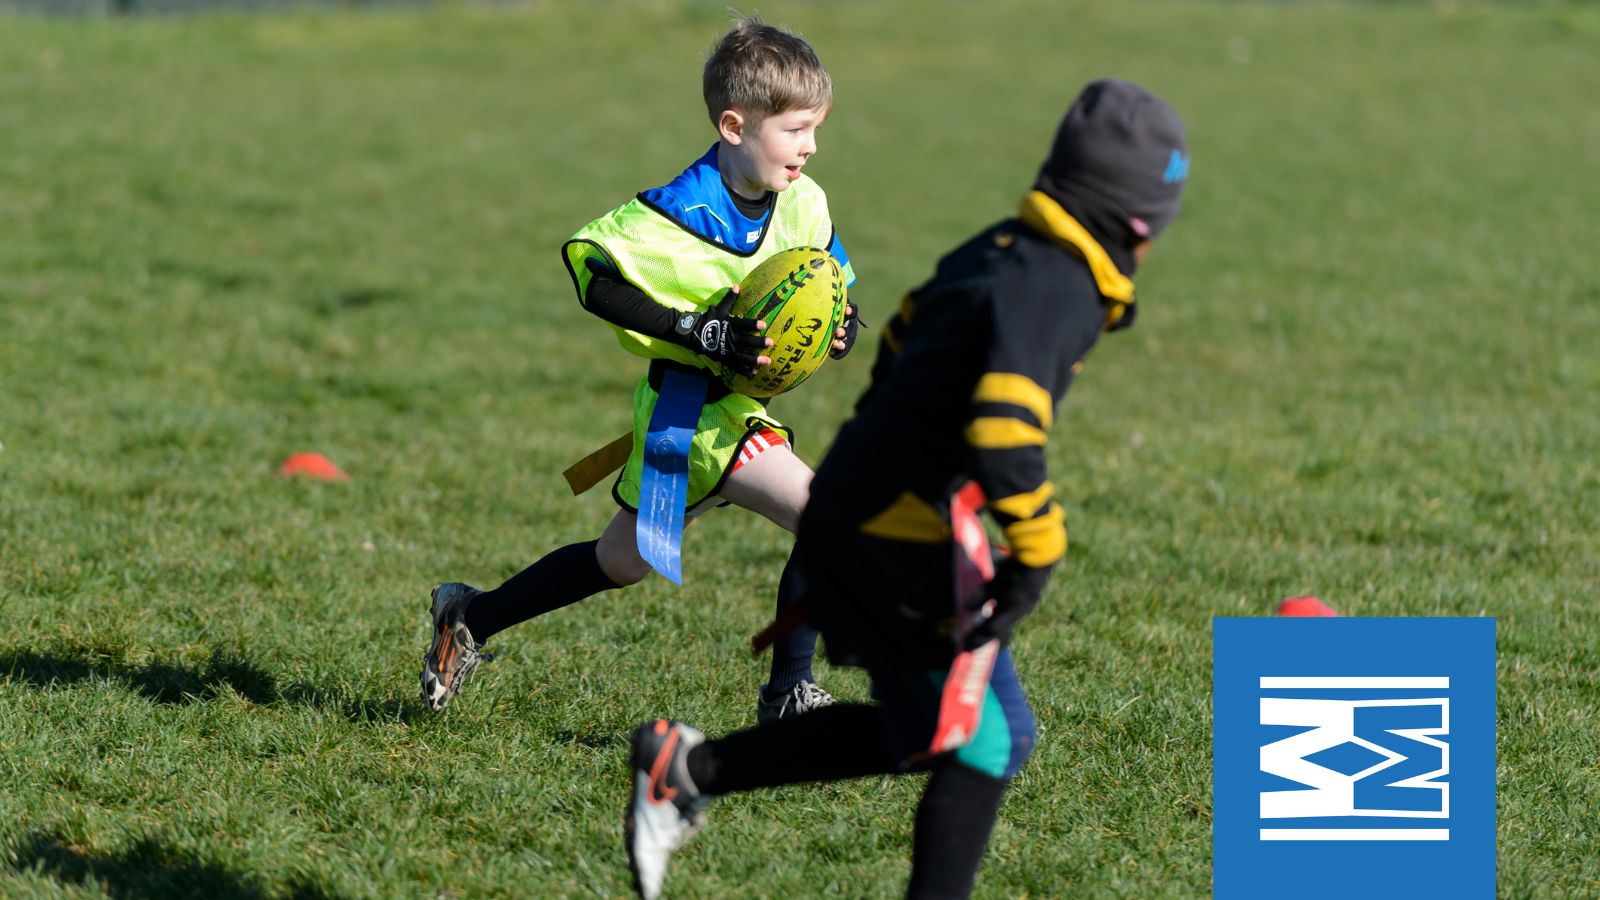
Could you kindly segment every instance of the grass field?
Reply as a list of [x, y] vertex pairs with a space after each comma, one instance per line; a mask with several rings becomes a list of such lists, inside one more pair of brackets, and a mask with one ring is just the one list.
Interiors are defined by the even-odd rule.
[[[550, 548], [596, 535], [613, 508], [602, 492], [573, 500], [558, 471], [626, 426], [634, 365], [574, 302], [556, 247], [589, 218], [675, 173], [712, 141], [698, 104], [698, 61], [726, 18], [721, 4], [656, 2], [375, 13], [91, 20], [0, 18], [0, 797], [0, 896], [618, 896], [628, 887], [620, 841], [627, 729], [663, 711], [718, 732], [749, 724], [763, 667], [744, 642], [766, 620], [787, 537], [744, 513], [717, 513], [691, 533], [684, 588], [654, 579], [501, 635], [495, 662], [444, 717], [426, 716], [415, 696], [428, 589], [443, 579], [494, 584]], [[1051, 454], [1074, 545], [1016, 651], [1043, 733], [996, 830], [980, 896], [1204, 897], [1210, 882], [1210, 617], [1266, 614], [1280, 596], [1314, 592], [1349, 615], [1497, 615], [1499, 640], [1499, 894], [1515, 898], [1600, 896], [1600, 215], [1600, 9], [1555, 5], [766, 3], [760, 11], [812, 38], [836, 79], [837, 104], [813, 166], [862, 277], [853, 298], [878, 322], [948, 245], [1013, 209], [1076, 88], [1102, 73], [1137, 79], [1168, 97], [1189, 121], [1194, 163], [1184, 213], [1140, 274], [1140, 325], [1101, 344], [1062, 412]], [[917, 781], [903, 778], [727, 799], [668, 876], [674, 897], [895, 897], [903, 887]], [[869, 347], [778, 405], [814, 463], [866, 378]], [[307, 448], [327, 453], [353, 476], [346, 484], [283, 482], [275, 462]], [[865, 693], [858, 674], [834, 669], [823, 681], [847, 698]]]

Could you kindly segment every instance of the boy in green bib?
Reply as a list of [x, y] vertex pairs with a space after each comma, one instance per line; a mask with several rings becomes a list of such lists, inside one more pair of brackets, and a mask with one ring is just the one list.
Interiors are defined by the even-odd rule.
[[[640, 582], [652, 569], [639, 550], [641, 492], [657, 463], [645, 448], [670, 403], [686, 408], [693, 429], [682, 476], [688, 487], [678, 521], [725, 502], [752, 510], [793, 533], [809, 494], [812, 471], [791, 451], [792, 431], [770, 415], [761, 401], [728, 390], [719, 376], [724, 370], [749, 374], [772, 361], [762, 353], [771, 341], [758, 335], [766, 323], [731, 314], [738, 283], [760, 263], [782, 250], [825, 247], [842, 265], [847, 285], [855, 281], [850, 261], [834, 230], [822, 189], [801, 171], [817, 149], [816, 132], [832, 108], [831, 80], [810, 46], [797, 36], [752, 17], [739, 19], [715, 46], [703, 72], [703, 95], [719, 140], [668, 184], [646, 191], [580, 229], [561, 249], [581, 304], [611, 326], [623, 348], [650, 361], [634, 392], [631, 449], [611, 492], [620, 508], [598, 540], [567, 545], [547, 555], [489, 592], [455, 581], [432, 591], [432, 641], [421, 672], [422, 698], [435, 711], [444, 709], [479, 663], [484, 642], [507, 627], [602, 592]], [[758, 719], [765, 721], [833, 704], [810, 673], [817, 632], [805, 627], [775, 647], [771, 676], [758, 694]], [[858, 323], [850, 307], [831, 347], [835, 359], [850, 351]], [[793, 565], [786, 566], [777, 592], [780, 612], [798, 597]], [[652, 517], [659, 512], [659, 495], [644, 497]], [[612, 446], [618, 460], [628, 439]]]

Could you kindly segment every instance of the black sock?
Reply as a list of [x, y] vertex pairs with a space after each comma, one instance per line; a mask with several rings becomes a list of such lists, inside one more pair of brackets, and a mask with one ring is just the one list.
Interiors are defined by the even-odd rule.
[[935, 768], [918, 807], [914, 835], [913, 868], [907, 896], [913, 900], [930, 900], [937, 898], [967, 898], [970, 894], [1008, 782], [984, 774], [948, 759]]
[[466, 625], [474, 640], [481, 644], [497, 633], [513, 625], [579, 601], [599, 592], [619, 587], [600, 568], [597, 555], [598, 540], [566, 546], [549, 553], [493, 590], [477, 595], [468, 603], [465, 613]]
[[[772, 657], [769, 679], [765, 689], [766, 696], [772, 698], [786, 692], [802, 681], [813, 681], [812, 665], [817, 639], [817, 631], [808, 625], [802, 625], [772, 645]], [[801, 582], [795, 555], [793, 551], [783, 570], [777, 594], [777, 609], [779, 613], [802, 598]]]
[[706, 742], [689, 751], [687, 765], [690, 778], [702, 793], [716, 795], [788, 784], [836, 780], [897, 771], [898, 763], [885, 748], [881, 707], [863, 704], [837, 704]]

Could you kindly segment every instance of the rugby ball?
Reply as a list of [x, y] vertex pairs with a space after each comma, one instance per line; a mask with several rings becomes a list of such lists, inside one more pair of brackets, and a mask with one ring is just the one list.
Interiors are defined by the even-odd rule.
[[723, 380], [731, 390], [756, 398], [769, 398], [793, 389], [809, 378], [829, 357], [834, 334], [843, 322], [847, 300], [843, 271], [837, 260], [823, 249], [803, 248], [781, 251], [764, 261], [744, 277], [732, 311], [735, 315], [766, 321], [767, 327], [761, 334], [773, 340], [773, 346], [762, 352], [773, 361], [748, 377], [723, 370]]

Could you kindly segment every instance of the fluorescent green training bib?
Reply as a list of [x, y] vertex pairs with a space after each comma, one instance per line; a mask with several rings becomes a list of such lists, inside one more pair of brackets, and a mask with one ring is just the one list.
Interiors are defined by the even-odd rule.
[[[587, 264], [592, 260], [614, 271], [662, 305], [683, 312], [702, 312], [758, 265], [780, 251], [802, 247], [828, 248], [834, 236], [824, 193], [811, 178], [803, 176], [777, 195], [760, 241], [751, 252], [742, 253], [692, 231], [639, 196], [585, 226], [563, 245], [563, 256], [581, 303], [587, 304], [586, 293], [592, 274]], [[747, 433], [764, 425], [792, 435], [792, 431], [770, 417], [761, 402], [739, 394], [730, 394], [704, 407], [690, 453], [689, 509], [695, 507], [720, 488]], [[634, 394], [634, 448], [613, 491], [619, 503], [637, 509], [643, 458], [643, 437], [658, 394], [642, 378]], [[679, 345], [613, 325], [620, 346], [639, 357], [666, 359], [705, 370], [714, 379], [721, 373], [713, 362]], [[855, 279], [847, 261], [844, 274], [847, 283]]]

